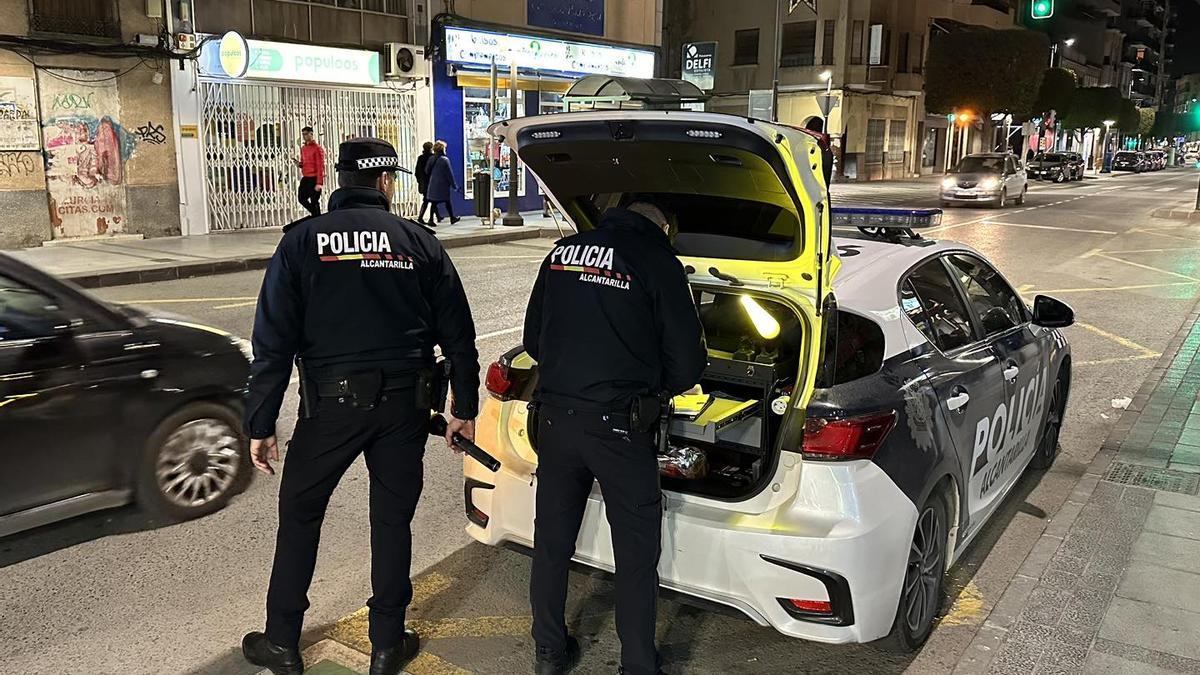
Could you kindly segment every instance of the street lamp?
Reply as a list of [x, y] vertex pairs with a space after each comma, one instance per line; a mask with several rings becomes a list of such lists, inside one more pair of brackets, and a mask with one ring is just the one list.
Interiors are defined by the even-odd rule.
[[1104, 173], [1105, 171], [1107, 155], [1109, 134], [1112, 125], [1115, 124], [1115, 120], [1104, 120], [1105, 131], [1102, 143], [1101, 164], [1100, 173]]
[[826, 83], [826, 94], [825, 104], [822, 108], [823, 116], [823, 122], [822, 131], [827, 137], [831, 135], [828, 128], [829, 114], [831, 107], [831, 92], [833, 72], [827, 68], [821, 72], [818, 76], [820, 80]]
[[[1056, 57], [1058, 49], [1058, 41], [1054, 41], [1051, 46], [1049, 67], [1053, 68], [1055, 67]], [[1066, 47], [1071, 47], [1076, 42], [1075, 38], [1069, 38], [1062, 41]]]

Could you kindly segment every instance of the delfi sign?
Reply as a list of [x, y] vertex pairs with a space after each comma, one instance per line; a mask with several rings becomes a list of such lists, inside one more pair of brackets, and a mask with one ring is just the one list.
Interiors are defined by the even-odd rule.
[[654, 75], [655, 55], [653, 51], [605, 45], [574, 42], [524, 35], [497, 33], [448, 26], [445, 30], [445, 61], [452, 63], [485, 67], [490, 66], [494, 57], [497, 66], [507, 68], [514, 59], [519, 67], [569, 75], [594, 74], [648, 78]]
[[686, 43], [683, 48], [682, 79], [692, 83], [702, 90], [713, 90], [717, 50], [717, 42], [713, 41], [708, 42]]
[[248, 40], [236, 32], [230, 31], [219, 40], [206, 43], [200, 63], [201, 74], [243, 79], [281, 80], [359, 85], [378, 85], [381, 81], [379, 52], [375, 52], [297, 44]]

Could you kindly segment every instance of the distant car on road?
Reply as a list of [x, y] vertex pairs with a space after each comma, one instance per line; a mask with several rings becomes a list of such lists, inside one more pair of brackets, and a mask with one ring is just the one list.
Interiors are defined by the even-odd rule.
[[940, 187], [940, 200], [943, 207], [955, 204], [986, 204], [996, 208], [1003, 208], [1011, 198], [1017, 204], [1023, 204], [1028, 188], [1027, 174], [1016, 157], [1006, 153], [980, 153], [966, 156], [959, 163], [943, 180]]
[[1131, 171], [1136, 173], [1140, 173], [1148, 169], [1147, 161], [1144, 153], [1136, 151], [1119, 151], [1113, 158], [1111, 167], [1112, 171]]
[[244, 342], [218, 329], [168, 316], [150, 315], [134, 308], [108, 304], [4, 254], [0, 254], [0, 462], [0, 537], [92, 511], [119, 506], [134, 501], [149, 511], [173, 519], [193, 518], [216, 510], [249, 485], [252, 474], [247, 441], [241, 430], [241, 401], [248, 374], [248, 348]]
[[1160, 170], [1166, 168], [1166, 153], [1160, 150], [1153, 150], [1145, 152], [1147, 156], [1151, 170]]
[[1027, 171], [1029, 177], [1039, 180], [1046, 179], [1058, 183], [1083, 179], [1084, 163], [1081, 156], [1077, 153], [1060, 152], [1062, 153], [1040, 153], [1028, 164]]

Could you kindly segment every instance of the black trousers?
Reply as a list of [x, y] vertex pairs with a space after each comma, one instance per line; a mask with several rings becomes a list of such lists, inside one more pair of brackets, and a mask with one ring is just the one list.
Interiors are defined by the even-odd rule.
[[307, 592], [313, 575], [322, 524], [329, 499], [340, 478], [360, 453], [364, 454], [370, 478], [371, 572], [373, 596], [369, 601], [369, 637], [375, 649], [396, 646], [402, 638], [406, 609], [413, 595], [410, 576], [411, 550], [411, 523], [423, 485], [423, 453], [428, 434], [428, 412], [416, 409], [414, 389], [388, 392], [372, 411], [330, 398], [318, 401], [316, 417], [299, 420], [285, 458], [279, 497], [279, 523], [274, 561], [267, 599], [267, 635], [277, 646], [296, 646], [300, 638], [304, 611], [309, 607]]
[[321, 214], [320, 205], [320, 201], [321, 193], [316, 190], [317, 182], [316, 177], [302, 177], [299, 184], [298, 195], [299, 203], [314, 216]]
[[593, 481], [599, 481], [612, 534], [616, 571], [615, 593], [617, 630], [622, 646], [621, 664], [628, 675], [655, 674], [659, 667], [655, 633], [662, 520], [662, 498], [653, 434], [628, 431], [627, 419], [542, 405], [539, 412], [535, 538], [530, 591], [533, 620], [532, 635], [538, 648], [565, 650], [567, 631], [564, 618], [569, 566]]
[[451, 201], [430, 201], [426, 200], [431, 206], [431, 218], [440, 222], [442, 218], [438, 209], [439, 205], [444, 205], [446, 209], [448, 217], [453, 220], [455, 217]]

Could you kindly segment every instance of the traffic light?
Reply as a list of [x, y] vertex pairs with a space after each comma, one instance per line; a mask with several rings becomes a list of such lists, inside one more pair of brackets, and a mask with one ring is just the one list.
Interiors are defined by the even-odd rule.
[[1040, 20], [1048, 19], [1053, 16], [1054, 10], [1054, 0], [1033, 0], [1031, 4], [1031, 19]]

